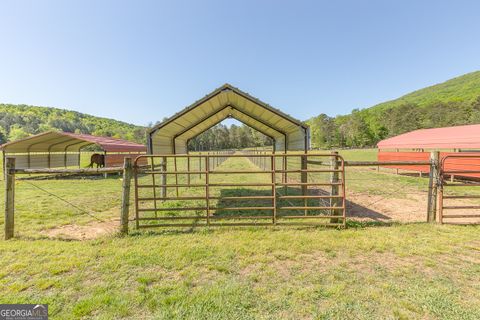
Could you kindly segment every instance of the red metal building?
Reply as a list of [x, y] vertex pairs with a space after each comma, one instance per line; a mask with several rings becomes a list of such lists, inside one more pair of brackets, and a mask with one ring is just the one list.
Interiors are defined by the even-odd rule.
[[[441, 159], [450, 154], [471, 154], [480, 155], [480, 124], [468, 125], [451, 127], [428, 129], [422, 129], [413, 131], [380, 141], [377, 145], [378, 149], [378, 161], [428, 161], [430, 156], [430, 151], [440, 151], [440, 155]], [[452, 158], [445, 162], [445, 170], [466, 171], [480, 170], [480, 164], [478, 158]], [[429, 166], [404, 167], [400, 166], [388, 166], [393, 168], [417, 171], [427, 173], [429, 172]], [[466, 174], [463, 176], [479, 178], [480, 174]]]

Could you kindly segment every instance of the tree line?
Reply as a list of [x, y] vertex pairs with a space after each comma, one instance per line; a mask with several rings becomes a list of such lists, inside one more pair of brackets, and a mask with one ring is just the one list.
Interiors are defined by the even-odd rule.
[[111, 119], [97, 117], [73, 111], [47, 107], [39, 107], [23, 105], [0, 104], [0, 143], [17, 140], [32, 135], [51, 130], [95, 135], [112, 137], [124, 139], [141, 143], [145, 143], [145, 132], [146, 128]]
[[390, 108], [372, 108], [360, 110], [354, 109], [351, 114], [334, 117], [322, 114], [306, 121], [310, 126], [312, 148], [374, 147], [380, 140], [418, 129], [433, 128], [480, 123], [480, 96], [472, 102], [466, 101], [436, 102], [420, 106], [414, 103], [406, 103]]
[[268, 137], [250, 127], [243, 124], [239, 126], [234, 124], [229, 127], [223, 124], [218, 124], [195, 137], [190, 140], [188, 144], [188, 150], [193, 151], [222, 150], [229, 149], [240, 149], [248, 147], [255, 147], [268, 146], [272, 145], [272, 140]]
[[[480, 123], [480, 96], [473, 100], [467, 100], [444, 102], [439, 101], [420, 105], [411, 102], [407, 102], [388, 107], [375, 107], [361, 110], [357, 109], [353, 110], [351, 114], [332, 117], [325, 114], [321, 114], [306, 121], [310, 128], [312, 148], [374, 147], [380, 140], [417, 129], [442, 127]], [[110, 119], [97, 117], [73, 111], [46, 107], [38, 107], [23, 105], [0, 104], [0, 143], [17, 140], [35, 134], [51, 130], [107, 136], [120, 138], [145, 144], [145, 132], [148, 128]], [[209, 150], [236, 149], [251, 147], [272, 146], [272, 140], [259, 132], [245, 125], [233, 125], [229, 127], [223, 124], [218, 124], [189, 141], [188, 148], [195, 151]]]

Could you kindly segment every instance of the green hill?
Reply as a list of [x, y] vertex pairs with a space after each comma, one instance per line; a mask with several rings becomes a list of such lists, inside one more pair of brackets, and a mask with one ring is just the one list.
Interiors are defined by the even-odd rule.
[[447, 81], [412, 92], [397, 99], [381, 103], [369, 108], [353, 110], [351, 114], [339, 116], [333, 118], [323, 114], [306, 121], [311, 126], [312, 146], [320, 148], [343, 147], [355, 147], [374, 146], [379, 140], [417, 129], [480, 123], [480, 70], [451, 79]]
[[413, 103], [421, 107], [428, 106], [436, 102], [441, 102], [445, 103], [454, 102], [472, 102], [480, 96], [480, 71], [476, 71], [446, 81], [441, 83], [418, 90], [405, 95], [397, 99], [378, 104], [372, 107], [383, 109], [394, 107], [409, 103]]
[[78, 112], [55, 108], [23, 105], [0, 104], [0, 142], [13, 141], [31, 135], [43, 132], [49, 130], [53, 130], [107, 136], [125, 139], [142, 143], [145, 143], [145, 128], [112, 119], [97, 117]]
[[[333, 117], [322, 114], [306, 121], [311, 127], [312, 146], [318, 148], [374, 146], [379, 140], [417, 129], [480, 123], [480, 70], [460, 76], [441, 83], [412, 92], [397, 99], [378, 104], [370, 108], [353, 110], [351, 114]], [[121, 138], [133, 141], [144, 143], [146, 128], [111, 119], [97, 117], [77, 112], [55, 108], [22, 105], [0, 104], [0, 143], [14, 140], [49, 130], [57, 130]]]

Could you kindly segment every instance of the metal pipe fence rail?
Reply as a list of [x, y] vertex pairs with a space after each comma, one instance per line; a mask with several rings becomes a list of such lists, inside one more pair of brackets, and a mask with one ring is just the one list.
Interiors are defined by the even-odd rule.
[[[248, 225], [315, 224], [345, 227], [346, 218], [345, 207], [345, 192], [343, 159], [337, 154], [265, 154], [228, 154], [227, 157], [239, 161], [251, 160], [254, 168], [235, 167], [214, 167], [211, 163], [217, 163], [217, 159], [226, 155], [199, 154], [185, 155], [149, 155], [138, 157], [136, 161], [146, 158], [151, 163], [175, 158], [178, 165], [172, 170], [149, 171], [136, 166], [134, 175], [135, 187], [135, 219], [137, 228], [164, 227], [215, 226], [233, 225], [238, 226]], [[333, 159], [337, 167], [327, 169], [307, 166], [307, 158], [322, 158]], [[302, 164], [301, 168], [285, 169], [281, 167], [277, 168], [277, 163], [282, 163], [286, 160], [299, 157]], [[178, 169], [189, 162], [204, 163], [202, 170], [186, 172]], [[282, 178], [285, 173], [298, 176], [299, 181], [287, 181]], [[197, 174], [201, 175], [189, 180], [184, 175]], [[179, 177], [168, 182], [168, 176]], [[160, 184], [156, 178], [159, 174], [162, 178]], [[330, 178], [331, 174], [337, 177], [333, 182]], [[316, 179], [309, 178], [307, 174], [314, 175]], [[326, 199], [330, 200], [328, 204], [321, 203]], [[287, 189], [288, 193], [281, 191]]]
[[[427, 207], [426, 222], [435, 222], [437, 219], [438, 196], [437, 196], [440, 185], [439, 174], [440, 165], [439, 152], [433, 151], [431, 153], [429, 161], [344, 161], [344, 168], [357, 167], [362, 168], [373, 167], [378, 168], [382, 166], [388, 167], [391, 166], [401, 166], [406, 169], [410, 167], [416, 167], [421, 165], [429, 167], [429, 175], [428, 192]], [[282, 162], [281, 165], [291, 171], [302, 167], [302, 163], [299, 157], [292, 157], [292, 158]], [[333, 164], [331, 159], [323, 159], [323, 161], [313, 160], [307, 160], [307, 165], [316, 165], [326, 167], [332, 167]], [[265, 166], [263, 161], [250, 157], [249, 159], [256, 165], [264, 169], [269, 169]], [[256, 151], [250, 150], [245, 152], [247, 154], [257, 155], [268, 154], [268, 152], [262, 151]], [[283, 180], [288, 181], [293, 179], [286, 173], [284, 173]], [[380, 201], [388, 202], [388, 196], [392, 195], [391, 193], [387, 193], [385, 197]], [[361, 179], [351, 178], [346, 180], [365, 180], [372, 181], [371, 176], [366, 179]], [[309, 152], [308, 155], [315, 155], [315, 152]], [[331, 181], [334, 181], [335, 178], [332, 174]], [[336, 152], [332, 152], [332, 154], [339, 154]]]
[[[467, 180], [453, 181], [449, 178], [455, 175], [455, 177], [467, 175], [471, 177], [480, 177], [480, 155], [448, 155], [441, 160], [439, 184], [440, 185], [439, 200], [439, 222], [450, 224], [480, 224], [480, 203], [478, 199], [480, 199], [480, 182], [477, 180]], [[474, 169], [465, 170], [461, 168], [463, 164], [467, 164]], [[450, 189], [454, 192], [446, 194], [446, 189]]]
[[[346, 223], [345, 167], [372, 167], [394, 165], [408, 166], [429, 165], [427, 222], [437, 221], [437, 203], [439, 223], [470, 223], [471, 219], [480, 218], [480, 214], [467, 211], [480, 209], [480, 187], [478, 180], [472, 181], [460, 180], [447, 182], [448, 176], [460, 177], [464, 174], [480, 174], [480, 156], [464, 155], [452, 155], [440, 160], [438, 152], [431, 152], [430, 161], [346, 161], [335, 152], [329, 154], [321, 153], [276, 154], [257, 150], [248, 152], [223, 151], [212, 153], [195, 153], [184, 155], [142, 155], [133, 162], [127, 157], [123, 167], [90, 169], [15, 169], [15, 158], [7, 158], [5, 165], [5, 240], [14, 236], [15, 188], [15, 176], [25, 174], [97, 174], [123, 172], [121, 219], [121, 232], [128, 232], [130, 197], [130, 180], [134, 179], [135, 216], [133, 220], [138, 228], [160, 227], [188, 227], [194, 225], [216, 226], [221, 225], [245, 225], [318, 224], [344, 227]], [[479, 163], [479, 170], [458, 170], [449, 165], [447, 171], [445, 163], [454, 159]], [[252, 166], [237, 165], [241, 159], [248, 161]], [[448, 204], [447, 201], [461, 201], [461, 204]], [[449, 209], [460, 214], [444, 214]], [[469, 193], [460, 194], [462, 187]], [[222, 165], [227, 160], [232, 161], [227, 165]]]

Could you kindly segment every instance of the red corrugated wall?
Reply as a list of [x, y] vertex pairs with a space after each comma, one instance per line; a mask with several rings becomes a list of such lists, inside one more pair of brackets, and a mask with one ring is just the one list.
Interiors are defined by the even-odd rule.
[[[442, 160], [448, 155], [472, 155], [479, 156], [474, 158], [448, 158], [445, 163], [444, 171], [480, 171], [480, 153], [465, 153], [441, 152], [440, 156]], [[378, 161], [429, 161], [430, 156], [430, 152], [391, 152], [378, 150]], [[429, 173], [429, 166], [425, 165], [420, 165], [416, 166], [381, 166], [384, 167]], [[470, 173], [468, 174], [455, 174], [455, 176], [462, 176], [476, 178], [480, 178], [480, 173]]]
[[[105, 160], [106, 164], [106, 167], [119, 167], [123, 166], [125, 156], [126, 157], [130, 157], [132, 159], [132, 163], [138, 156], [145, 154], [139, 154], [141, 153], [135, 154], [113, 154], [107, 153], [106, 156]], [[147, 163], [147, 158], [142, 158], [138, 161], [140, 165], [146, 165]]]

